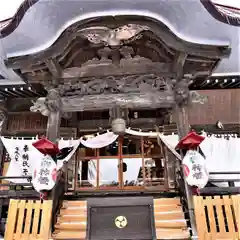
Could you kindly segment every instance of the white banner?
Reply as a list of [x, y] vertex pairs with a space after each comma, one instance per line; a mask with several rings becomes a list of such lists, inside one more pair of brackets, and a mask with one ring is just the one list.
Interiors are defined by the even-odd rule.
[[[1, 137], [1, 139], [11, 159], [8, 170], [6, 174], [7, 177], [14, 176], [31, 176], [32, 174], [32, 170], [35, 165], [36, 164], [41, 161], [43, 155], [34, 147], [33, 148], [32, 143], [36, 141], [36, 139], [29, 140], [11, 139]], [[9, 180], [9, 181], [17, 183], [26, 183], [28, 179], [13, 179]]]
[[[32, 176], [33, 170], [39, 167], [44, 156], [41, 152], [36, 149], [32, 144], [38, 140], [34, 139], [29, 140], [19, 139], [13, 139], [2, 137], [0, 137], [11, 159], [8, 170], [6, 174], [7, 177], [26, 176]], [[79, 146], [80, 140], [60, 140], [59, 145], [59, 149], [66, 148], [66, 147], [71, 148], [68, 152], [58, 159], [57, 164], [57, 170], [63, 166], [63, 162], [69, 161], [75, 152], [78, 146]], [[26, 183], [29, 182], [25, 179], [7, 179], [10, 181], [16, 183]]]
[[174, 155], [175, 155], [176, 158], [180, 160], [182, 159], [180, 154], [175, 150], [175, 148], [179, 141], [179, 136], [174, 134], [172, 135], [166, 135], [160, 134], [158, 135], [161, 140], [170, 151]]
[[143, 136], [148, 137], [157, 137], [159, 133], [157, 132], [144, 132], [132, 130], [129, 128], [125, 130], [125, 133], [136, 136], [140, 136], [145, 137]]
[[112, 132], [108, 132], [100, 135], [95, 136], [97, 137], [90, 138], [86, 140], [84, 140], [83, 136], [80, 140], [81, 143], [86, 147], [94, 149], [98, 148], [102, 148], [107, 146], [111, 144], [118, 139], [118, 135], [116, 135]]
[[62, 167], [64, 162], [68, 162], [72, 157], [76, 151], [80, 143], [80, 140], [72, 140], [74, 139], [69, 140], [65, 140], [61, 139], [58, 144], [59, 149], [68, 148], [72, 148], [70, 152], [69, 152], [67, 156], [66, 155], [63, 159], [59, 160], [58, 158], [57, 163], [57, 169], [63, 168]]
[[[229, 137], [229, 139], [221, 138], [213, 136], [204, 139], [204, 141], [199, 145], [204, 154], [206, 158], [206, 164], [209, 172], [214, 172], [214, 175], [210, 175], [211, 179], [225, 179], [227, 182], [219, 183], [213, 183], [220, 187], [228, 187], [227, 180], [232, 179], [240, 179], [240, 174], [227, 174], [229, 172], [236, 172], [240, 171], [240, 163], [239, 159], [240, 153], [240, 138]], [[235, 187], [240, 187], [240, 182], [235, 182]], [[226, 174], [218, 174], [218, 172], [222, 172]]]

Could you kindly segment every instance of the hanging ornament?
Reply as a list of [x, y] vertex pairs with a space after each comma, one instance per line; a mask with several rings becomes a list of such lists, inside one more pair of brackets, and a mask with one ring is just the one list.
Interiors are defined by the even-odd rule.
[[52, 190], [56, 183], [57, 177], [57, 168], [56, 164], [50, 155], [45, 155], [41, 160], [40, 164], [37, 165], [33, 170], [32, 183], [34, 188], [37, 192], [41, 192], [48, 191]]
[[194, 149], [199, 146], [201, 142], [206, 138], [204, 137], [199, 135], [194, 131], [192, 131], [189, 133], [184, 137], [180, 140], [175, 148], [176, 149]]
[[112, 129], [113, 133], [115, 133], [117, 135], [123, 135], [125, 133], [126, 129], [126, 121], [122, 118], [117, 118], [113, 120], [112, 123]]
[[46, 138], [42, 138], [32, 144], [35, 148], [39, 150], [42, 154], [47, 155], [53, 156], [58, 154], [60, 151], [57, 145], [53, 143], [47, 139]]
[[183, 170], [187, 183], [191, 186], [195, 186], [199, 188], [201, 188], [205, 187], [208, 182], [209, 176], [206, 166], [206, 161], [200, 153], [194, 150], [188, 150], [182, 162], [183, 166]]

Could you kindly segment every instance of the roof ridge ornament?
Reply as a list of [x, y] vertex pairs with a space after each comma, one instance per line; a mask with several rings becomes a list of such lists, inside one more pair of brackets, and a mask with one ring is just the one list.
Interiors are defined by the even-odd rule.
[[127, 24], [114, 29], [109, 29], [111, 28], [101, 26], [93, 27], [89, 27], [78, 31], [78, 33], [86, 38], [92, 43], [97, 44], [104, 43], [105, 46], [115, 46], [122, 45], [127, 42], [128, 43], [136, 40], [142, 37], [143, 36], [139, 35], [142, 31], [146, 31], [149, 30], [149, 27], [143, 25], [135, 24]]

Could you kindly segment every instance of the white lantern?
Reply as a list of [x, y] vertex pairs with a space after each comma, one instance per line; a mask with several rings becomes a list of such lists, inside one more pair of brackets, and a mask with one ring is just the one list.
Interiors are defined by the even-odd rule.
[[196, 151], [192, 150], [188, 150], [182, 162], [183, 165], [185, 178], [188, 184], [192, 186], [195, 186], [199, 188], [204, 188], [208, 182], [209, 176], [206, 166], [206, 161], [200, 153]]
[[125, 133], [126, 127], [126, 121], [124, 119], [120, 118], [117, 118], [113, 120], [112, 123], [112, 130], [114, 134], [121, 135]]

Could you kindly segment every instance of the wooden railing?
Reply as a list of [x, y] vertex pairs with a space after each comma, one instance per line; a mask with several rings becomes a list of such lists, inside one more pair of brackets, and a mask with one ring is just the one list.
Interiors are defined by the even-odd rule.
[[15, 200], [11, 199], [8, 212], [8, 217], [6, 226], [6, 230], [4, 238], [6, 240], [10, 240], [17, 239], [19, 240], [34, 239], [48, 240], [50, 236], [51, 223], [51, 219], [52, 201], [50, 200], [45, 201], [37, 200], [39, 201], [27, 200]]
[[[208, 195], [212, 196], [217, 195], [223, 195], [240, 194], [240, 187], [236, 187], [235, 184], [236, 182], [240, 182], [240, 173], [239, 171], [233, 171], [231, 172], [211, 172], [209, 173], [210, 179], [209, 177], [209, 182], [213, 184], [213, 185], [219, 183], [224, 183], [228, 186], [221, 187], [215, 186], [209, 186], [209, 185], [204, 188], [200, 190], [200, 194], [203, 195]], [[226, 176], [231, 174], [233, 177], [227, 178], [223, 178], [223, 176]], [[233, 176], [233, 175], [239, 175], [239, 178], [235, 177]], [[216, 177], [216, 175], [221, 175], [221, 177]]]
[[62, 206], [64, 195], [68, 190], [67, 185], [68, 181], [67, 172], [68, 168], [67, 164], [64, 164], [62, 169], [58, 172], [56, 184], [53, 189], [51, 194], [51, 198], [53, 203], [52, 210], [52, 218], [51, 222], [52, 232], [54, 231], [54, 227], [56, 223], [57, 219], [57, 216]]
[[[26, 199], [39, 199], [40, 195], [39, 193], [35, 191], [33, 187], [31, 182], [32, 178], [31, 176], [14, 176], [8, 177], [4, 176], [0, 176], [0, 180], [26, 179], [30, 180], [28, 182], [20, 183], [6, 182], [8, 183], [0, 183], [0, 189], [1, 187], [0, 196], [9, 198]], [[63, 169], [58, 172], [58, 174], [56, 184], [51, 193], [51, 194], [50, 198], [52, 203], [51, 212], [52, 219], [51, 220], [51, 224], [52, 230], [54, 230], [54, 226], [56, 222], [59, 209], [61, 208], [64, 195], [67, 191], [67, 164], [64, 164]]]
[[[189, 209], [188, 204], [188, 200], [187, 198], [184, 179], [183, 172], [178, 169], [176, 172], [176, 183], [175, 183], [179, 190], [180, 195], [180, 199], [184, 214], [185, 214], [185, 218], [188, 226], [191, 227], [190, 220]], [[180, 168], [182, 166], [177, 166]]]
[[198, 240], [205, 240], [226, 239], [224, 240], [240, 239], [239, 225], [240, 217], [240, 195], [236, 195], [234, 196], [213, 196], [215, 197], [209, 196], [205, 197], [199, 196], [194, 196], [194, 205], [196, 221], [198, 233]]
[[[9, 177], [5, 176], [0, 176], [0, 181], [3, 181], [5, 182], [4, 183], [0, 183], [0, 196], [6, 198], [30, 198], [36, 199], [40, 195], [34, 189], [31, 182], [32, 178], [31, 176], [13, 176]], [[3, 180], [13, 180], [15, 179], [25, 179], [30, 180], [27, 182], [21, 183], [8, 182]]]

